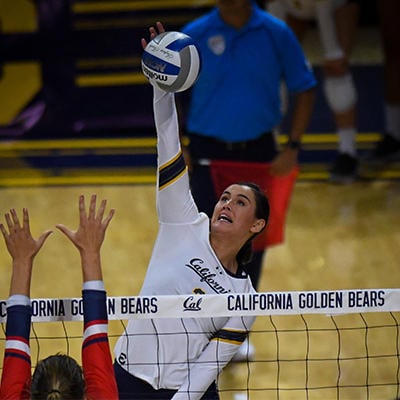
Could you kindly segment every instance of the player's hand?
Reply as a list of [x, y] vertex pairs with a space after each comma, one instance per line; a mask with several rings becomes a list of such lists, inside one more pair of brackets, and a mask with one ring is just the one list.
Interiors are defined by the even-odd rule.
[[35, 257], [52, 231], [48, 230], [41, 234], [38, 239], [34, 239], [30, 231], [29, 216], [28, 211], [25, 207], [23, 210], [23, 219], [22, 226], [14, 208], [5, 214], [5, 218], [8, 230], [3, 224], [0, 224], [0, 229], [3, 235], [7, 249], [12, 258], [12, 275], [10, 285], [10, 296], [17, 294], [24, 295], [30, 297], [30, 291], [33, 263]]
[[3, 235], [7, 249], [14, 262], [19, 260], [32, 262], [34, 258], [41, 248], [47, 238], [52, 232], [50, 229], [41, 234], [38, 239], [34, 239], [30, 231], [29, 215], [28, 211], [25, 207], [23, 210], [23, 220], [21, 226], [17, 213], [15, 209], [11, 209], [5, 216], [8, 232], [3, 224], [0, 224], [0, 229]]
[[[149, 28], [150, 38], [149, 42], [150, 41], [155, 38], [158, 34], [165, 32], [165, 29], [162, 23], [161, 22], [157, 22], [156, 25], [156, 27], [152, 26]], [[141, 43], [143, 50], [147, 45], [148, 43], [146, 39], [144, 38], [141, 39]]]
[[82, 194], [79, 198], [79, 212], [80, 220], [78, 229], [76, 231], [72, 231], [62, 224], [57, 224], [56, 227], [67, 236], [80, 252], [98, 252], [104, 240], [106, 230], [116, 210], [111, 209], [106, 217], [104, 217], [107, 200], [102, 200], [97, 211], [96, 210], [96, 195], [92, 195], [91, 198], [88, 213], [86, 212], [85, 203], [85, 199]]
[[85, 199], [82, 194], [79, 198], [79, 212], [80, 220], [78, 229], [74, 232], [61, 224], [55, 226], [66, 235], [79, 251], [81, 256], [83, 277], [84, 281], [93, 280], [102, 280], [100, 257], [100, 249], [105, 237], [106, 230], [115, 212], [112, 208], [105, 217], [106, 200], [102, 200], [96, 212], [96, 195], [91, 196], [88, 214], [85, 205]]

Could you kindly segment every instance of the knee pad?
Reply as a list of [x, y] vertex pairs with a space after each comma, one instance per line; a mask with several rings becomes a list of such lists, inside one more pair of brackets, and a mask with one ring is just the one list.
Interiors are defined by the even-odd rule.
[[351, 75], [352, 74], [348, 73], [344, 75], [337, 77], [327, 77], [324, 82], [324, 92], [328, 103], [331, 109], [336, 113], [340, 113], [348, 111], [355, 105], [357, 99], [357, 95], [353, 80]]

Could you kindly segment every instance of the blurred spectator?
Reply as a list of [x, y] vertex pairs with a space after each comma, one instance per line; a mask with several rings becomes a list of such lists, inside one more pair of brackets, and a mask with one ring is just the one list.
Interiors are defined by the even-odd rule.
[[394, 161], [400, 157], [400, 34], [399, 32], [400, 0], [377, 0], [377, 4], [384, 59], [384, 103], [385, 131], [373, 152], [368, 157], [369, 161], [382, 162]]
[[356, 109], [357, 95], [349, 66], [349, 61], [355, 34], [357, 28], [360, 8], [358, 2], [353, 0], [322, 0], [318, 1], [302, 0], [295, 1], [285, 0], [271, 0], [266, 4], [269, 12], [286, 21], [296, 34], [299, 40], [303, 41], [308, 28], [312, 27], [312, 22], [316, 21], [323, 50], [323, 63], [324, 83], [323, 88], [328, 104], [334, 115], [338, 137], [338, 155], [330, 170], [330, 178], [333, 183], [352, 183], [357, 176], [358, 168], [358, 161], [356, 145]]
[[41, 90], [12, 122], [11, 127], [15, 128], [21, 134], [31, 136], [57, 136], [71, 133], [73, 129], [74, 110], [76, 98], [75, 93], [75, 62], [73, 48], [71, 22], [71, 2], [63, 0], [35, 0], [38, 28], [38, 40], [39, 50], [37, 55], [41, 65]]

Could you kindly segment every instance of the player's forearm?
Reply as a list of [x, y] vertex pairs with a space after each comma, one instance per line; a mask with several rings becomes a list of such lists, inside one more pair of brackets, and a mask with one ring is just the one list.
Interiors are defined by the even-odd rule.
[[175, 104], [174, 95], [154, 88], [154, 114], [157, 131], [158, 171], [157, 211], [161, 222], [179, 222], [181, 223], [193, 221], [198, 217], [198, 213], [190, 193], [187, 169], [181, 148], [178, 127], [178, 121]]
[[191, 369], [189, 374], [190, 376], [172, 398], [171, 400], [200, 400], [204, 394], [210, 386], [216, 379], [219, 373], [226, 364], [218, 363], [218, 367], [214, 364], [204, 364], [196, 366]]
[[165, 92], [155, 87], [154, 88], [154, 116], [157, 133], [159, 166], [161, 166], [168, 162], [180, 153], [180, 142], [179, 135], [178, 118], [175, 103], [174, 94]]
[[18, 294], [30, 297], [30, 291], [32, 271], [33, 264], [33, 260], [29, 259], [22, 260], [13, 260], [13, 270], [10, 285], [10, 290], [9, 294], [12, 295]]
[[210, 386], [217, 378], [219, 374], [230, 361], [240, 346], [240, 344], [227, 343], [221, 340], [212, 340], [197, 359], [190, 364], [187, 377], [176, 394], [172, 398], [172, 400], [200, 400]]
[[104, 278], [102, 276], [101, 261], [99, 252], [87, 252], [81, 251], [81, 259], [83, 278], [83, 282], [101, 280]]

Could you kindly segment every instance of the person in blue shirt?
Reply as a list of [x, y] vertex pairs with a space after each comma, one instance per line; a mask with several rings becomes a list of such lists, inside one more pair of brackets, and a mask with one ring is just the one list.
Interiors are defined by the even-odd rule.
[[[182, 95], [180, 99], [182, 138], [188, 137], [188, 144], [184, 148], [185, 159], [189, 166], [191, 190], [199, 209], [211, 215], [213, 207], [220, 193], [216, 193], [212, 176], [212, 165], [214, 160], [228, 160], [234, 168], [236, 161], [239, 175], [243, 162], [257, 164], [264, 163], [269, 165], [269, 173], [275, 176], [286, 176], [297, 167], [302, 136], [307, 128], [312, 112], [316, 80], [302, 49], [292, 30], [283, 22], [263, 10], [253, 0], [218, 0], [216, 7], [206, 14], [184, 26], [181, 31], [192, 37], [201, 54], [201, 69], [198, 79], [190, 91], [189, 103], [186, 110]], [[294, 99], [291, 126], [286, 143], [280, 151], [274, 131], [282, 121], [281, 86], [283, 80]], [[265, 248], [253, 252], [253, 259], [246, 267], [257, 290]]]

